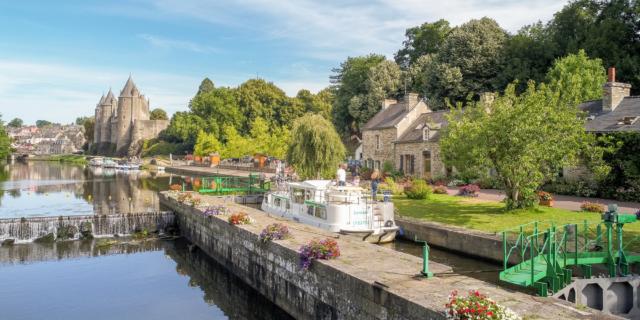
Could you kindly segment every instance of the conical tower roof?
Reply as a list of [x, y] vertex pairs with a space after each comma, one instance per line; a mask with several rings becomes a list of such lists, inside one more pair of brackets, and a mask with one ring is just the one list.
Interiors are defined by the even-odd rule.
[[106, 97], [105, 96], [105, 101], [103, 101], [107, 104], [110, 104], [115, 98], [115, 97], [111, 89], [112, 88], [110, 88], [108, 93]]
[[104, 103], [105, 99], [105, 98], [104, 94], [103, 94], [98, 103], [98, 105], [102, 105]]
[[125, 85], [120, 94], [121, 97], [129, 97], [135, 95], [139, 92], [135, 84], [132, 79], [131, 75], [130, 75]]

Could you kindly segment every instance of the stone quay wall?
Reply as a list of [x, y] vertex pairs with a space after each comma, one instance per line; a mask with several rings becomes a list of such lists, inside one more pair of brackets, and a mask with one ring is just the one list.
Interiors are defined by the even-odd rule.
[[[452, 274], [450, 268], [430, 261], [430, 270], [436, 274], [435, 278], [426, 279], [418, 274], [422, 267], [422, 259], [386, 248], [365, 243], [354, 237], [341, 236], [336, 239], [342, 252], [338, 259], [315, 261], [309, 270], [302, 270], [299, 266], [298, 248], [310, 240], [337, 236], [319, 229], [268, 215], [258, 210], [231, 203], [224, 204], [233, 212], [244, 211], [255, 220], [253, 224], [236, 226], [229, 224], [224, 216], [204, 216], [201, 209], [179, 203], [172, 192], [162, 192], [161, 203], [175, 210], [177, 224], [183, 236], [238, 277], [295, 318], [300, 319], [444, 319], [444, 305], [450, 292], [455, 289], [461, 292], [480, 289], [499, 303], [510, 308], [522, 316], [535, 316], [541, 319], [569, 319], [588, 318], [569, 307], [559, 305], [548, 298], [540, 298], [505, 290], [495, 285], [461, 275]], [[285, 223], [292, 232], [293, 238], [262, 244], [258, 236], [265, 225], [275, 222]], [[204, 202], [212, 204], [217, 200], [213, 197], [201, 196]], [[444, 278], [438, 274], [448, 274]]]

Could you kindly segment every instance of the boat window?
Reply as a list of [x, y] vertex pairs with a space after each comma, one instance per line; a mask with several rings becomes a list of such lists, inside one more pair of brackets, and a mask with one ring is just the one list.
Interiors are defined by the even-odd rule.
[[304, 190], [302, 189], [293, 189], [293, 202], [297, 204], [301, 204], [304, 203]]
[[286, 204], [286, 209], [289, 210], [290, 208], [290, 202], [287, 198], [287, 200], [285, 200]]
[[318, 219], [319, 218], [326, 220], [327, 219], [326, 214], [326, 208], [324, 207], [315, 207], [315, 215]]
[[311, 200], [313, 199], [312, 192], [309, 190], [305, 190], [305, 200]]
[[274, 202], [275, 204], [275, 206], [280, 207], [281, 205], [281, 199], [276, 197]]
[[307, 209], [307, 214], [311, 216], [314, 216], [315, 208], [314, 206], [308, 206]]

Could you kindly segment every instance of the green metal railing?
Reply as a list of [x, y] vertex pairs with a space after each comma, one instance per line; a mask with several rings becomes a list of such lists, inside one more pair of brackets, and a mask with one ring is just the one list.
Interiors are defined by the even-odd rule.
[[[229, 194], [255, 194], [267, 192], [271, 189], [271, 182], [269, 181], [261, 180], [258, 175], [251, 174], [247, 177], [225, 176], [216, 176], [197, 178], [193, 178], [192, 182], [190, 185], [192, 190], [204, 194], [228, 195]], [[187, 186], [183, 181], [183, 191], [186, 191]]]

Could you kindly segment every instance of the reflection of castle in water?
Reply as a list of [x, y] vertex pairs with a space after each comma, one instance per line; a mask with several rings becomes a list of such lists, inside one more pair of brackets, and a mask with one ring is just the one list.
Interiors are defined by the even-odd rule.
[[2, 172], [0, 180], [0, 199], [3, 190], [14, 197], [20, 197], [21, 193], [49, 194], [58, 193], [68, 193], [93, 205], [93, 213], [98, 214], [118, 214], [158, 212], [160, 207], [157, 191], [167, 188], [168, 182], [166, 177], [154, 177], [146, 171], [117, 172], [113, 169], [107, 169], [68, 165], [55, 162], [34, 162], [17, 163], [0, 168]]

